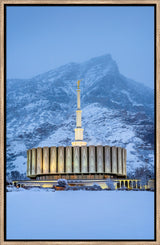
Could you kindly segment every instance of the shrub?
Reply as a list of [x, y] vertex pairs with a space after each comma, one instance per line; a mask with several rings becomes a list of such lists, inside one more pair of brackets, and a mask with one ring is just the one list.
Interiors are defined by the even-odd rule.
[[57, 182], [58, 185], [64, 187], [65, 187], [69, 184], [68, 183], [66, 179], [58, 179]]

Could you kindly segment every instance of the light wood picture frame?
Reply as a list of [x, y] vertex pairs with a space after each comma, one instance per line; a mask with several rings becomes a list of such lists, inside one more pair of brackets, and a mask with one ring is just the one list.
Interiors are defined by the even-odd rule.
[[[120, 245], [124, 244], [139, 245], [149, 245], [153, 244], [158, 245], [160, 244], [160, 1], [158, 0], [59, 0], [0, 0], [0, 64], [0, 126], [0, 244], [4, 245], [8, 245], [10, 244], [14, 245], [21, 244], [23, 245], [28, 244], [39, 245], [44, 244], [49, 245], [53, 244], [57, 245], [66, 244], [92, 244], [96, 245], [107, 244]], [[4, 212], [5, 214], [5, 185], [4, 187], [5, 179], [5, 149], [4, 145], [5, 141], [5, 104], [5, 85], [4, 87], [5, 79], [5, 63], [4, 50], [6, 41], [5, 36], [5, 30], [4, 26], [5, 24], [4, 13], [5, 5], [10, 5], [13, 4], [20, 4], [24, 5], [31, 4], [35, 5], [38, 4], [76, 4], [77, 6], [80, 4], [94, 4], [105, 5], [109, 4], [113, 5], [113, 6], [117, 4], [122, 5], [155, 5], [156, 11], [156, 24], [155, 28], [156, 32], [155, 40], [156, 44], [155, 50], [156, 58], [156, 72], [155, 76], [156, 82], [156, 92], [155, 90], [156, 98], [156, 157], [156, 202], [155, 204], [156, 208], [155, 212], [156, 216], [155, 222], [156, 230], [156, 237], [155, 241], [113, 241], [50, 241], [5, 241], [4, 237], [4, 233], [6, 222]]]

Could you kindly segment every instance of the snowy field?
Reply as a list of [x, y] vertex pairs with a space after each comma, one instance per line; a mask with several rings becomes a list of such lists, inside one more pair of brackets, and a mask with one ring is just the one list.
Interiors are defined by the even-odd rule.
[[50, 191], [20, 191], [14, 192], [7, 192], [7, 239], [144, 239], [154, 239], [154, 192], [119, 191], [58, 191], [54, 192]]

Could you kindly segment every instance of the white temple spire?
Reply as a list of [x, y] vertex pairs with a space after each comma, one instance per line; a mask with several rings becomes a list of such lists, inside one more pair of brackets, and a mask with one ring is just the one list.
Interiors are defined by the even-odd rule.
[[81, 114], [82, 112], [80, 108], [80, 82], [82, 80], [78, 80], [77, 85], [77, 104], [76, 117], [76, 121], [75, 136], [75, 142], [72, 142], [72, 146], [83, 146], [88, 144], [85, 142], [83, 142], [83, 130], [81, 120]]

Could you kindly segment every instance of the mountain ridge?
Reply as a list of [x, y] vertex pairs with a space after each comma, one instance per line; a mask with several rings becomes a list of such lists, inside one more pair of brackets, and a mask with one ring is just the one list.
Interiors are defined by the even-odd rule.
[[33, 147], [42, 146], [45, 144], [50, 145], [50, 142], [57, 145], [70, 145], [74, 138], [74, 129], [76, 125], [76, 81], [82, 78], [81, 87], [82, 122], [84, 129], [84, 138], [89, 143], [95, 144], [98, 142], [102, 144], [118, 145], [127, 148], [128, 154], [128, 172], [133, 172], [137, 167], [146, 164], [148, 161], [148, 166], [153, 170], [154, 160], [154, 95], [152, 89], [139, 83], [127, 78], [120, 73], [117, 65], [110, 55], [106, 55], [99, 57], [95, 57], [83, 63], [70, 63], [36, 76], [31, 79], [19, 79], [17, 84], [17, 79], [7, 79], [7, 171], [9, 172], [14, 169], [24, 173], [26, 170], [26, 150]]

